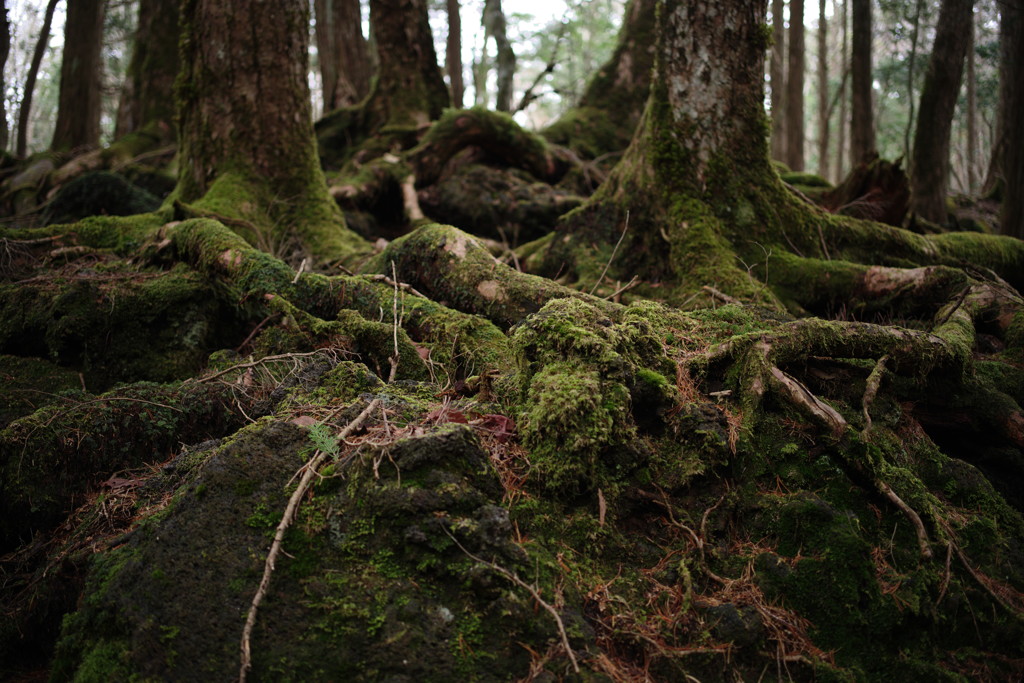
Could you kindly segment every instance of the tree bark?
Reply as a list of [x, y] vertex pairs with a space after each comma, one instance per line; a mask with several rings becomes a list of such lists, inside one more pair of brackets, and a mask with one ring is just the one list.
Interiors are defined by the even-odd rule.
[[908, 115], [904, 133], [904, 139], [903, 152], [905, 157], [909, 159], [911, 152], [911, 134], [914, 121], [915, 103], [914, 91], [915, 87], [915, 70], [917, 54], [918, 39], [920, 31], [920, 20], [923, 8], [924, 0], [917, 0], [915, 7], [915, 13], [911, 35], [911, 45], [908, 60], [907, 90], [908, 94]]
[[872, 62], [871, 51], [872, 33], [871, 0], [851, 0], [852, 7], [851, 102], [851, 163], [857, 164], [867, 160], [874, 156], [876, 147], [872, 95]]
[[640, 121], [649, 95], [655, 55], [655, 30], [656, 0], [630, 0], [626, 7], [615, 50], [611, 57], [590, 80], [577, 106], [567, 112], [543, 132], [546, 139], [569, 148], [585, 157], [594, 158], [608, 153], [620, 151], [628, 146]]
[[178, 24], [179, 20], [179, 2], [175, 0], [141, 0], [132, 56], [122, 94], [115, 131], [116, 138], [146, 128], [165, 140], [173, 140], [176, 136], [175, 122], [174, 87], [180, 65]]
[[835, 162], [833, 177], [835, 182], [839, 182], [845, 174], [848, 152], [846, 135], [850, 127], [848, 120], [848, 107], [847, 86], [850, 65], [849, 60], [849, 41], [848, 0], [843, 0], [841, 6], [842, 37], [841, 42], [841, 56], [840, 61], [843, 75], [838, 96], [839, 108]]
[[369, 90], [371, 71], [367, 41], [362, 33], [361, 9], [359, 0], [315, 0], [314, 5], [316, 23], [315, 30], [316, 41], [323, 86], [323, 112], [326, 114], [339, 108], [355, 105], [365, 97]]
[[16, 155], [22, 159], [27, 155], [27, 146], [28, 128], [35, 85], [42, 59], [49, 41], [53, 15], [59, 0], [49, 0], [45, 11], [43, 23], [26, 79], [22, 101], [19, 109], [16, 150]]
[[1005, 94], [1006, 102], [1003, 108], [1003, 126], [1004, 130], [1002, 171], [1005, 187], [1000, 222], [1002, 233], [1024, 239], [1024, 155], [1024, 134], [1019, 123], [1024, 120], [1024, 21], [1020, 4], [1006, 3], [1003, 8], [1008, 29], [1003, 33], [1006, 39], [1003, 75], [1007, 87], [1001, 87], [1001, 97]]
[[246, 237], [269, 247], [284, 248], [289, 240], [298, 240], [304, 253], [319, 258], [346, 258], [362, 243], [346, 230], [341, 212], [328, 194], [313, 135], [308, 80], [308, 9], [305, 4], [283, 0], [261, 3], [224, 3], [217, 0], [186, 0], [182, 6], [182, 84], [179, 94], [180, 166], [177, 195], [182, 202], [197, 202], [199, 215], [226, 215], [247, 228]]
[[804, 171], [804, 103], [803, 90], [806, 66], [804, 15], [804, 0], [790, 0], [790, 22], [788, 46], [788, 64], [786, 108], [786, 164], [794, 171]]
[[10, 50], [11, 36], [9, 15], [5, 0], [3, 10], [4, 35], [0, 44], [0, 156], [6, 150], [9, 139], [9, 131], [7, 122], [6, 103], [6, 99], [2, 96], [6, 91], [6, 79], [2, 76]]
[[448, 34], [446, 45], [446, 70], [449, 76], [452, 104], [455, 109], [463, 109], [464, 91], [463, 66], [461, 52], [462, 47], [461, 38], [461, 17], [459, 0], [447, 0]]
[[818, 35], [817, 45], [818, 49], [818, 174], [826, 178], [829, 170], [830, 117], [829, 98], [828, 55], [828, 23], [826, 15], [826, 0], [819, 0]]
[[507, 36], [507, 22], [499, 0], [486, 0], [483, 11], [483, 22], [489, 35], [494, 38], [496, 46], [496, 54], [495, 58], [497, 82], [497, 89], [494, 108], [498, 111], [511, 111], [512, 104], [513, 82], [516, 65], [516, 58], [510, 42]]
[[103, 24], [105, 5], [104, 0], [69, 0], [65, 28], [64, 51], [62, 61], [58, 110], [54, 136], [51, 146], [53, 150], [70, 150], [81, 147], [92, 147], [99, 144], [100, 122]]
[[966, 160], [967, 192], [972, 195], [976, 193], [978, 188], [977, 175], [977, 157], [978, 153], [977, 144], [977, 90], [975, 42], [976, 36], [976, 29], [973, 14], [972, 14], [968, 49], [967, 54], [966, 96], [967, 100], [966, 145]]
[[786, 30], [784, 16], [784, 0], [772, 0], [772, 29], [773, 41], [770, 62], [771, 104], [772, 127], [771, 140], [772, 158], [782, 161], [786, 155], [785, 81]]
[[938, 21], [936, 36], [921, 98], [915, 135], [911, 171], [911, 208], [917, 215], [936, 223], [945, 223], [947, 219], [946, 199], [950, 166], [950, 140], [952, 121], [961, 84], [964, 62], [969, 42], [969, 30], [965, 30], [972, 18], [973, 0], [943, 0]]
[[390, 127], [419, 128], [438, 118], [450, 101], [447, 87], [439, 70], [427, 13], [426, 0], [370, 0], [371, 21], [377, 44], [381, 46], [379, 71], [375, 90], [371, 95], [372, 106], [383, 124]]

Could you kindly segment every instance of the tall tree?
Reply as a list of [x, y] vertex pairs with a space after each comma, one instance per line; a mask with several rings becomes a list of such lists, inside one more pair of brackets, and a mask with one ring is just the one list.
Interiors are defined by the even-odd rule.
[[1024, 132], [1020, 123], [1024, 118], [1024, 10], [1019, 2], [1007, 2], [1002, 5], [1003, 16], [1002, 20], [1008, 26], [1004, 32], [1001, 28], [1001, 35], [1005, 41], [1002, 75], [1007, 85], [1001, 87], [1001, 99], [1005, 93], [1006, 101], [1002, 108], [1004, 135], [1002, 153], [1002, 171], [1005, 188], [1000, 219], [1002, 233], [1024, 239], [1024, 149]]
[[65, 26], [58, 109], [54, 135], [51, 148], [55, 150], [65, 150], [98, 145], [100, 135], [100, 114], [102, 90], [102, 47], [105, 6], [104, 0], [69, 0]]
[[786, 150], [785, 163], [796, 172], [804, 170], [804, 150], [805, 130], [803, 89], [805, 77], [806, 62], [804, 15], [804, 0], [791, 0], [788, 45], [788, 72], [786, 82]]
[[495, 109], [499, 111], [511, 112], [516, 59], [515, 54], [507, 35], [507, 23], [501, 4], [501, 0], [485, 0], [482, 19], [487, 34], [494, 39], [496, 46], [495, 63], [496, 67], [497, 87], [495, 103]]
[[446, 68], [449, 78], [451, 92], [452, 106], [458, 109], [463, 108], [464, 94], [464, 78], [461, 52], [462, 48], [461, 35], [461, 17], [459, 0], [447, 0], [446, 4], [448, 21], [448, 35], [446, 43]]
[[49, 43], [52, 19], [59, 0], [49, 0], [45, 10], [43, 22], [26, 79], [18, 116], [16, 151], [17, 157], [25, 157], [27, 152], [28, 131], [35, 85], [44, 54]]
[[907, 59], [907, 85], [908, 115], [904, 131], [903, 153], [906, 158], [910, 158], [911, 148], [911, 133], [914, 121], [915, 101], [915, 71], [918, 49], [918, 42], [920, 30], [920, 23], [923, 10], [924, 0], [916, 0], [914, 16], [911, 20], [911, 43], [909, 55]]
[[861, 163], [875, 154], [876, 150], [872, 88], [872, 25], [871, 0], [851, 0], [852, 9], [851, 34], [851, 111], [850, 144], [851, 163]]
[[267, 7], [254, 3], [225, 3], [218, 0], [186, 0], [182, 5], [182, 87], [179, 93], [180, 167], [177, 195], [182, 202], [194, 204], [196, 212], [214, 211], [243, 222], [240, 229], [249, 240], [269, 248], [285, 249], [297, 243], [299, 255], [327, 259], [345, 258], [361, 247], [361, 241], [347, 230], [340, 210], [328, 194], [313, 135], [308, 82], [308, 4], [280, 1]]
[[6, 150], [9, 138], [9, 130], [7, 121], [6, 100], [3, 95], [6, 91], [6, 79], [3, 75], [10, 49], [11, 37], [9, 11], [5, 0], [3, 7], [3, 36], [0, 41], [0, 155]]
[[978, 189], [977, 170], [978, 166], [977, 161], [978, 150], [977, 143], [978, 138], [977, 121], [977, 89], [976, 56], [975, 44], [977, 31], [976, 23], [972, 14], [967, 55], [966, 76], [966, 104], [967, 108], [966, 125], [966, 162], [967, 188], [968, 193], [973, 195]]
[[641, 118], [649, 94], [655, 51], [654, 47], [656, 0], [630, 0], [626, 6], [615, 50], [608, 62], [601, 66], [590, 80], [577, 106], [567, 112], [542, 133], [548, 140], [569, 147], [579, 154], [591, 159], [627, 148]]
[[817, 37], [818, 115], [818, 174], [825, 178], [829, 171], [830, 117], [828, 53], [828, 22], [826, 14], [826, 0], [819, 0], [819, 7]]
[[945, 223], [947, 218], [946, 198], [950, 167], [950, 140], [953, 116], [961, 86], [964, 63], [970, 39], [969, 25], [972, 20], [973, 0], [943, 0], [936, 30], [936, 35], [921, 97], [915, 134], [911, 170], [911, 207], [921, 217], [937, 223]]
[[772, 158], [782, 161], [786, 155], [786, 142], [785, 138], [786, 126], [785, 104], [786, 100], [786, 69], [785, 65], [786, 49], [786, 29], [784, 17], [785, 0], [772, 0], [771, 4], [772, 18], [772, 35], [773, 39], [770, 60], [771, 107], [772, 125], [771, 142]]
[[351, 106], [363, 99], [369, 91], [371, 71], [368, 43], [362, 32], [361, 4], [359, 0], [315, 0], [314, 7], [316, 24], [315, 29], [318, 56], [323, 86], [323, 110], [325, 114], [341, 107]]
[[117, 137], [143, 129], [163, 140], [172, 140], [176, 137], [174, 87], [179, 69], [179, 0], [141, 0], [139, 4], [138, 21], [133, 44], [133, 51], [121, 97], [115, 131]]
[[989, 164], [982, 190], [985, 195], [1001, 198], [1004, 194], [1004, 165], [1008, 138], [1014, 125], [1009, 117], [1009, 109], [1014, 92], [1020, 88], [1020, 83], [1011, 77], [1016, 44], [1020, 41], [1021, 23], [1024, 19], [1024, 13], [1018, 3], [1014, 2], [999, 3], [999, 95], [995, 130]]
[[837, 139], [834, 170], [832, 176], [837, 182], [844, 176], [849, 151], [846, 142], [846, 136], [850, 126], [848, 120], [848, 101], [847, 92], [850, 68], [849, 57], [849, 27], [848, 14], [849, 4], [848, 0], [842, 0], [841, 4], [840, 19], [842, 27], [841, 34], [840, 62], [842, 73], [842, 78], [837, 96], [839, 108], [837, 132]]

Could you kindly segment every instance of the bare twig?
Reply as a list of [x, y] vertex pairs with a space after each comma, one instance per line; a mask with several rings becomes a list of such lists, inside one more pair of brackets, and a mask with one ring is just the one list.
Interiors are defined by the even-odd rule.
[[619, 287], [611, 294], [605, 297], [605, 300], [617, 301], [616, 297], [618, 296], [639, 284], [638, 276], [634, 275], [632, 279], [625, 285]]
[[538, 590], [518, 577], [518, 575], [503, 567], [491, 561], [486, 560], [475, 555], [466, 549], [446, 528], [442, 526], [442, 529], [460, 549], [471, 559], [497, 572], [516, 585], [528, 591], [535, 600], [547, 611], [551, 614], [557, 625], [562, 643], [572, 664], [575, 674], [580, 672], [578, 662], [569, 642], [564, 623], [555, 607], [543, 599]]
[[393, 287], [397, 287], [414, 295], [424, 298], [428, 298], [428, 297], [414, 288], [410, 284], [398, 282], [396, 280], [382, 274], [364, 274], [359, 277], [371, 280], [383, 282]]
[[216, 373], [210, 376], [196, 380], [199, 383], [205, 383], [211, 381], [236, 370], [257, 367], [268, 362], [317, 355], [327, 353], [334, 351], [333, 349], [318, 349], [312, 352], [294, 353], [266, 356], [256, 361], [238, 364]]
[[707, 285], [701, 287], [701, 289], [709, 294], [713, 298], [723, 302], [723, 303], [741, 305], [741, 301], [722, 292], [714, 287]]
[[625, 235], [628, 230], [630, 213], [628, 209], [626, 213], [625, 225], [616, 244], [613, 249], [613, 251], [600, 276], [589, 293], [593, 295], [597, 288], [603, 280], [623, 240]]

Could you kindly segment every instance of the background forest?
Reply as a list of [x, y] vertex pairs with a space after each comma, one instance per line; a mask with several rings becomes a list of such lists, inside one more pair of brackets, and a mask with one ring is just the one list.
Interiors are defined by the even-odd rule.
[[802, 0], [600, 0], [540, 6], [449, 0], [245, 0], [54, 0], [7, 3], [0, 166], [0, 679], [18, 681], [224, 680], [317, 681], [1015, 681], [1024, 679], [1024, 131], [1024, 53], [1020, 1], [806, 2]]

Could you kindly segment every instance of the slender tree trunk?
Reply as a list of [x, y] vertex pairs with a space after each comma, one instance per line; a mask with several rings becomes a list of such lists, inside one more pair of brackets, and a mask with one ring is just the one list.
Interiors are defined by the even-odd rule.
[[786, 164], [794, 171], [804, 171], [804, 149], [805, 129], [803, 88], [804, 84], [806, 55], [805, 51], [804, 0], [790, 0], [790, 22], [788, 46], [788, 65], [786, 107]]
[[27, 140], [32, 101], [39, 69], [49, 41], [53, 15], [59, 0], [49, 0], [44, 15], [43, 23], [26, 79], [22, 101], [19, 110], [17, 133], [16, 153], [18, 157], [24, 158], [27, 153]]
[[1003, 73], [1006, 83], [1011, 84], [1005, 92], [1007, 99], [1004, 111], [1004, 130], [1002, 171], [1005, 187], [1000, 222], [1003, 233], [1024, 239], [1024, 132], [1020, 123], [1024, 118], [1024, 16], [1024, 12], [1019, 3], [1006, 3], [1003, 7], [1008, 30], [1002, 32], [1006, 40]]
[[342, 107], [353, 106], [365, 97], [369, 90], [371, 71], [368, 44], [362, 32], [361, 6], [359, 0], [314, 0], [314, 7], [316, 23], [315, 32], [323, 89], [323, 113], [328, 113]]
[[907, 90], [908, 96], [908, 115], [904, 133], [903, 155], [909, 159], [911, 151], [910, 142], [914, 120], [915, 102], [914, 90], [915, 86], [915, 71], [918, 41], [920, 30], [920, 21], [924, 0], [917, 0], [915, 7], [915, 12], [911, 34], [911, 45], [908, 60]]
[[830, 120], [829, 101], [828, 46], [828, 24], [826, 14], [826, 0], [819, 0], [818, 35], [817, 46], [818, 50], [818, 173], [823, 177], [827, 177], [829, 166]]
[[1022, 88], [1019, 80], [1015, 82], [1010, 75], [1015, 40], [1019, 40], [1023, 12], [1018, 2], [999, 3], [1000, 15], [999, 38], [999, 69], [1000, 81], [995, 133], [993, 139], [990, 160], [982, 190], [983, 195], [999, 198], [1003, 195], [1005, 148], [1012, 120], [1008, 114], [1009, 107], [1014, 91]]
[[507, 28], [505, 16], [502, 9], [500, 0], [486, 0], [483, 12], [483, 21], [487, 29], [487, 33], [494, 38], [496, 45], [496, 54], [495, 58], [497, 81], [497, 90], [495, 104], [495, 109], [499, 111], [511, 111], [513, 90], [513, 82], [516, 65], [516, 58], [510, 42], [507, 37]]
[[871, 51], [872, 33], [871, 0], [851, 0], [852, 7], [851, 104], [851, 163], [856, 164], [871, 158], [876, 152], [876, 148], [872, 96], [872, 60]]
[[911, 207], [919, 216], [937, 223], [945, 223], [947, 218], [946, 199], [950, 166], [950, 140], [952, 121], [961, 84], [964, 63], [969, 43], [969, 30], [965, 30], [972, 18], [973, 0], [943, 0], [936, 30], [936, 36], [922, 93], [915, 136], [911, 169]]
[[449, 77], [452, 102], [453, 107], [459, 109], [463, 108], [464, 94], [463, 67], [461, 53], [461, 21], [459, 0], [447, 0], [448, 34], [446, 45], [446, 69]]
[[58, 110], [54, 136], [51, 148], [55, 150], [68, 150], [99, 145], [100, 123], [103, 25], [105, 5], [104, 0], [69, 0], [65, 28], [64, 51], [62, 61]]
[[175, 123], [174, 85], [179, 69], [179, 0], [141, 0], [132, 56], [122, 94], [115, 131], [117, 137], [148, 127], [163, 139], [173, 140], [176, 134]]
[[849, 99], [847, 96], [848, 80], [850, 66], [848, 60], [849, 53], [848, 4], [847, 0], [843, 0], [841, 7], [842, 34], [841, 39], [841, 55], [840, 62], [843, 74], [838, 95], [839, 101], [839, 110], [837, 130], [837, 139], [833, 179], [838, 183], [844, 178], [847, 166], [846, 161], [848, 154], [846, 135], [849, 129], [848, 112], [847, 108]]
[[771, 154], [774, 159], [782, 160], [786, 157], [785, 124], [785, 77], [786, 31], [784, 17], [784, 0], [772, 0], [772, 28], [773, 42], [770, 61], [771, 107], [772, 121], [771, 144]]
[[977, 158], [978, 154], [977, 143], [977, 90], [975, 54], [975, 45], [976, 29], [972, 13], [967, 59], [967, 91], [966, 154], [967, 190], [970, 195], [974, 195], [978, 191], [977, 168]]
[[395, 127], [421, 127], [439, 117], [444, 108], [450, 105], [449, 93], [438, 65], [428, 18], [426, 0], [370, 0], [371, 20], [379, 49], [380, 63], [375, 89], [371, 96], [372, 105], [385, 125]]
[[10, 21], [5, 0], [3, 10], [4, 35], [0, 44], [0, 155], [6, 150], [9, 139], [9, 133], [4, 93], [6, 90], [6, 79], [2, 76], [9, 53], [11, 40]]

